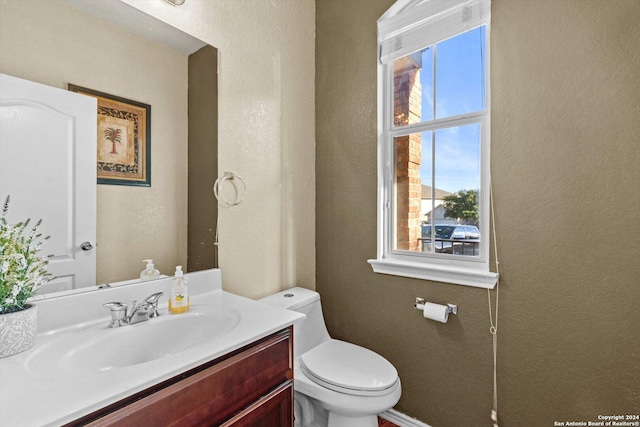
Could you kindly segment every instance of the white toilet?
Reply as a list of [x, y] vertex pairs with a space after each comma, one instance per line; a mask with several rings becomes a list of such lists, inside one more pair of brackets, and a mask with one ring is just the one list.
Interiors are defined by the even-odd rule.
[[401, 395], [401, 384], [396, 370], [393, 365], [377, 353], [359, 346], [331, 338], [327, 331], [322, 312], [319, 293], [306, 289], [297, 287], [260, 299], [263, 302], [305, 314], [307, 319], [294, 325], [294, 361], [295, 427], [378, 427], [377, 415], [393, 407], [398, 401]]

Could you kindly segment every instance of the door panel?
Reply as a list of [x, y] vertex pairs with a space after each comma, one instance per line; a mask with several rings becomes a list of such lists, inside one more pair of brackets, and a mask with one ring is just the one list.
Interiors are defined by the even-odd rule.
[[12, 195], [8, 219], [12, 223], [31, 217], [33, 225], [39, 219], [43, 220], [42, 233], [52, 237], [43, 245], [42, 254], [52, 254], [48, 269], [56, 279], [44, 286], [40, 293], [71, 289], [95, 285], [95, 249], [86, 252], [80, 247], [85, 240], [95, 246], [96, 222], [96, 100], [79, 94], [0, 74], [0, 197], [3, 201], [7, 194]]

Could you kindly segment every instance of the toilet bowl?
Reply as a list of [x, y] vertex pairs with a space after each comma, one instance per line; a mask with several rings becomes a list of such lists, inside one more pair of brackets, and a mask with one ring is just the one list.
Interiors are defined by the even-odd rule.
[[260, 299], [265, 303], [300, 312], [306, 315], [305, 319], [294, 325], [294, 378], [296, 427], [377, 427], [377, 415], [393, 407], [399, 400], [401, 393], [401, 384], [396, 370], [391, 363], [373, 351], [344, 341], [333, 339], [329, 336], [322, 313], [319, 293], [306, 289], [297, 287]]

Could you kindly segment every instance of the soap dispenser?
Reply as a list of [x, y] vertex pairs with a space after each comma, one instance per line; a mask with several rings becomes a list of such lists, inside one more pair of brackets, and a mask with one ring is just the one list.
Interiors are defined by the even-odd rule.
[[159, 278], [160, 276], [159, 270], [155, 269], [154, 266], [153, 261], [152, 259], [148, 259], [143, 261], [143, 262], [147, 263], [146, 268], [141, 272], [140, 277], [141, 281], [145, 281], [152, 280]]
[[190, 307], [190, 301], [188, 293], [187, 278], [183, 276], [182, 267], [177, 265], [175, 273], [175, 276], [172, 281], [171, 288], [171, 295], [169, 301], [169, 305], [168, 307], [171, 314], [178, 314], [188, 311]]

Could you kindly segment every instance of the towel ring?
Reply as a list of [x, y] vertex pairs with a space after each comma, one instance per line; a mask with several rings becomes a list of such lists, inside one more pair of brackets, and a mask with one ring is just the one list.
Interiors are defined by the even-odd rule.
[[[218, 201], [220, 200], [229, 206], [233, 206], [237, 205], [242, 202], [246, 194], [246, 184], [244, 180], [238, 175], [233, 172], [224, 172], [224, 176], [216, 180], [213, 186], [213, 191], [215, 196]], [[223, 194], [220, 193], [221, 188], [225, 182], [232, 182], [237, 179], [242, 185], [242, 191], [240, 192], [237, 185], [234, 182], [234, 187], [236, 190], [236, 198], [234, 201], [230, 201], [225, 198]]]

